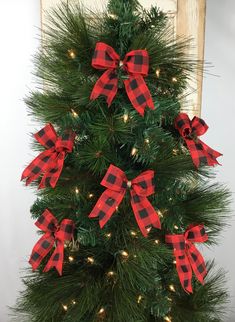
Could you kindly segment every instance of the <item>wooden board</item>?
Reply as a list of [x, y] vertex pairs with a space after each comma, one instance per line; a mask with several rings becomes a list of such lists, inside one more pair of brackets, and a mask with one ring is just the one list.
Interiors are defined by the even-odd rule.
[[[180, 36], [192, 37], [194, 40], [193, 47], [189, 50], [188, 54], [198, 60], [203, 60], [204, 56], [205, 25], [206, 0], [156, 0], [158, 1], [150, 0], [138, 0], [144, 7], [149, 8], [152, 4], [159, 6], [162, 10], [168, 14], [171, 19], [172, 27], [172, 31], [175, 35], [175, 37]], [[203, 74], [198, 73], [193, 76], [193, 81], [190, 81], [188, 89], [185, 94], [185, 98], [182, 102], [182, 110], [186, 111], [191, 116], [197, 115], [200, 116], [201, 112], [202, 88]], [[84, 5], [94, 10], [98, 10], [102, 11], [102, 8], [107, 4], [108, 0], [80, 0]], [[42, 24], [45, 19], [45, 11], [54, 6], [62, 2], [62, 0], [41, 0], [41, 10]], [[68, 3], [75, 0], [67, 0]]]

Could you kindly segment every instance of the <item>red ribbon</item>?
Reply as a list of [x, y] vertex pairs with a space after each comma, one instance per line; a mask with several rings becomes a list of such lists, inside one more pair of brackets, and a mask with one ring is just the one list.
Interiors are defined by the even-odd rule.
[[208, 126], [201, 118], [195, 117], [191, 121], [188, 116], [188, 115], [184, 113], [180, 113], [175, 120], [175, 127], [183, 138], [189, 150], [194, 164], [198, 168], [201, 164], [205, 164], [209, 166], [214, 166], [215, 164], [219, 164], [216, 158], [222, 155], [222, 154], [214, 150], [201, 141], [198, 137], [204, 134], [208, 130]]
[[66, 219], [62, 220], [61, 224], [59, 225], [57, 220], [50, 211], [46, 209], [36, 222], [35, 225], [45, 233], [38, 241], [35, 245], [32, 251], [29, 262], [32, 266], [33, 270], [36, 270], [45, 256], [50, 252], [56, 242], [56, 247], [47, 264], [44, 269], [44, 273], [48, 271], [52, 268], [55, 267], [60, 275], [62, 275], [63, 262], [64, 258], [64, 242], [72, 240], [74, 229], [74, 223], [71, 219]]
[[92, 66], [97, 69], [106, 70], [103, 74], [97, 81], [92, 91], [90, 98], [91, 100], [95, 100], [98, 96], [103, 95], [105, 96], [109, 107], [117, 93], [118, 87], [118, 80], [117, 71], [118, 67], [122, 68], [128, 75], [128, 79], [124, 80], [124, 84], [126, 89], [127, 94], [134, 108], [143, 116], [146, 105], [151, 109], [154, 109], [154, 104], [149, 90], [145, 82], [143, 77], [148, 75], [149, 61], [148, 51], [144, 50], [134, 50], [126, 54], [124, 60], [120, 62], [120, 57], [111, 46], [101, 42], [97, 42], [95, 50], [92, 60]]
[[37, 179], [42, 173], [43, 175], [39, 187], [40, 188], [44, 188], [49, 185], [54, 188], [60, 176], [61, 172], [63, 168], [64, 161], [66, 154], [72, 152], [75, 136], [75, 132], [70, 132], [60, 137], [58, 137], [53, 126], [51, 124], [47, 124], [46, 126], [37, 133], [33, 135], [37, 141], [47, 149], [39, 154], [26, 168], [23, 172], [21, 179], [22, 180], [26, 178], [26, 185]]
[[131, 200], [131, 204], [136, 220], [143, 235], [146, 237], [148, 233], [147, 227], [151, 226], [161, 229], [161, 224], [157, 213], [147, 198], [154, 193], [154, 186], [153, 182], [154, 176], [154, 171], [150, 170], [144, 172], [131, 181], [128, 180], [124, 172], [119, 168], [111, 164], [100, 184], [107, 188], [98, 200], [95, 206], [89, 216], [91, 218], [98, 217], [101, 229], [106, 224], [123, 199], [128, 187], [130, 190]]
[[193, 293], [192, 286], [192, 270], [201, 284], [204, 284], [204, 278], [207, 273], [206, 266], [203, 257], [193, 243], [197, 242], [200, 243], [206, 242], [208, 240], [208, 236], [206, 233], [203, 225], [192, 225], [187, 228], [184, 234], [174, 235], [166, 235], [165, 238], [166, 242], [172, 245], [174, 249], [174, 255], [176, 259], [176, 266], [179, 278], [182, 286], [185, 291], [189, 293]]

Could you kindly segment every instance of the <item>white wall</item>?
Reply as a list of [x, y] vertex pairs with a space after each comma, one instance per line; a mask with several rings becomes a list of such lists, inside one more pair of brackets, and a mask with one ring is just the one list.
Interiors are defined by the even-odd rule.
[[22, 99], [28, 91], [28, 89], [33, 87], [31, 74], [32, 70], [32, 56], [35, 52], [38, 44], [37, 36], [39, 32], [36, 27], [40, 26], [40, 0], [0, 0], [0, 83], [0, 107], [1, 111], [0, 122], [0, 164], [0, 257], [0, 322], [5, 322], [9, 321], [6, 312], [6, 305], [13, 305], [18, 291], [22, 286], [20, 279], [20, 270], [26, 266], [29, 254], [36, 237], [33, 222], [30, 218], [29, 208], [34, 199], [31, 189], [24, 188], [20, 182], [20, 178], [23, 167], [30, 159], [31, 153], [29, 147], [30, 138], [29, 133], [35, 129], [30, 124], [30, 120], [26, 113], [26, 109]]
[[[20, 280], [20, 272], [27, 264], [28, 255], [36, 239], [35, 230], [29, 212], [29, 208], [34, 199], [32, 191], [23, 187], [19, 180], [23, 166], [29, 161], [32, 154], [29, 146], [30, 138], [28, 133], [36, 130], [26, 113], [26, 108], [22, 100], [29, 88], [33, 88], [31, 72], [33, 67], [31, 59], [38, 45], [37, 37], [38, 33], [36, 27], [40, 25], [40, 0], [0, 0], [0, 34], [1, 44], [0, 57], [1, 101], [0, 136], [1, 157], [0, 178], [0, 214], [1, 218], [0, 233], [0, 322], [8, 322], [6, 305], [13, 305], [18, 291], [22, 288]], [[205, 137], [205, 141], [213, 147], [224, 153], [222, 160], [223, 167], [219, 168], [219, 174], [218, 179], [229, 184], [231, 190], [235, 192], [234, 163], [234, 115], [235, 108], [233, 103], [235, 91], [234, 85], [235, 69], [234, 57], [235, 47], [235, 0], [207, 0], [206, 51], [205, 50], [206, 59], [215, 65], [213, 72], [220, 75], [220, 78], [206, 76], [204, 83], [202, 115], [211, 127]], [[233, 219], [231, 228], [224, 233], [220, 246], [212, 250], [209, 255], [216, 258], [219, 265], [223, 267], [228, 271], [229, 283], [233, 299], [230, 307], [235, 307], [235, 279], [234, 256], [231, 250], [234, 243], [233, 234], [235, 227]], [[235, 316], [232, 312], [227, 322], [235, 322]]]
[[[235, 0], [207, 0], [205, 56], [206, 61], [212, 62], [215, 67], [209, 72], [219, 75], [220, 77], [205, 76], [204, 80], [203, 91], [202, 117], [205, 119], [210, 127], [208, 133], [205, 137], [208, 144], [224, 154], [221, 160], [223, 166], [218, 168], [218, 180], [227, 183], [233, 193], [235, 190], [235, 165], [234, 161], [235, 155], [234, 151], [235, 143], [235, 136], [234, 132], [235, 128], [235, 62]], [[230, 290], [232, 298], [230, 309], [235, 311], [235, 264], [234, 243], [235, 223], [234, 216], [231, 220], [231, 227], [222, 233], [220, 245], [212, 250], [209, 255], [215, 258], [219, 266], [224, 267], [228, 274], [228, 286]], [[235, 312], [230, 312], [227, 322], [235, 322]], [[235, 210], [235, 204], [231, 205]]]

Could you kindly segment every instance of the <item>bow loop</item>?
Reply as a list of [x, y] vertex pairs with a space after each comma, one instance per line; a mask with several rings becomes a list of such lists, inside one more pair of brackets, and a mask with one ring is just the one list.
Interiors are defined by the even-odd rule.
[[127, 188], [127, 179], [125, 173], [119, 168], [113, 165], [110, 165], [102, 181], [101, 180], [101, 185], [111, 190], [116, 191], [122, 191], [122, 190]]
[[179, 277], [182, 286], [186, 292], [192, 293], [192, 271], [194, 272], [198, 280], [203, 284], [204, 282], [204, 278], [207, 274], [206, 267], [203, 257], [193, 243], [196, 242], [204, 242], [208, 240], [208, 237], [206, 233], [203, 225], [192, 225], [187, 228], [184, 234], [174, 235], [166, 235], [165, 238], [166, 243], [170, 243], [174, 250], [174, 255], [176, 258], [176, 267]]
[[180, 113], [175, 120], [175, 127], [179, 132], [179, 133], [183, 138], [187, 146], [192, 158], [192, 160], [195, 166], [198, 167], [202, 164], [205, 164], [209, 166], [213, 166], [218, 163], [217, 158], [222, 155], [222, 154], [214, 150], [208, 146], [197, 137], [207, 132], [208, 127], [206, 123], [201, 119], [195, 116], [191, 122], [188, 115], [184, 113]]
[[[95, 50], [92, 60], [92, 66], [97, 69], [106, 70], [97, 81], [90, 95], [90, 99], [94, 100], [101, 95], [105, 95], [108, 106], [110, 106], [118, 90], [118, 81], [119, 75], [118, 68], [127, 73], [127, 77], [124, 81], [125, 88], [130, 101], [135, 109], [143, 116], [147, 105], [150, 109], [154, 109], [154, 104], [149, 90], [142, 76], [147, 76], [149, 65], [149, 58], [146, 50], [134, 50], [126, 54], [124, 60], [120, 62], [120, 57], [111, 46], [101, 42], [97, 42]], [[121, 78], [125, 78], [122, 74]]]
[[145, 197], [149, 196], [153, 194], [155, 190], [154, 181], [154, 171], [150, 170], [144, 172], [132, 180], [132, 189], [135, 191], [137, 195]]
[[117, 68], [120, 57], [115, 51], [112, 47], [102, 42], [98, 42], [96, 45], [94, 53], [92, 60], [92, 65], [94, 68], [103, 70], [104, 69], [113, 69]]
[[42, 261], [49, 253], [52, 249], [54, 244], [56, 244], [55, 249], [48, 262], [44, 269], [44, 273], [54, 267], [55, 267], [60, 275], [62, 275], [62, 271], [64, 254], [64, 242], [72, 239], [75, 226], [73, 221], [69, 219], [64, 219], [59, 226], [57, 219], [47, 208], [39, 218], [35, 224], [36, 226], [45, 232], [45, 233], [38, 241], [35, 245], [32, 251], [29, 262], [32, 266], [35, 271]]
[[149, 59], [148, 52], [145, 50], [134, 50], [128, 53], [127, 53], [123, 61], [124, 68], [128, 73], [133, 74], [139, 74], [143, 76], [147, 76], [148, 75], [149, 63]]
[[58, 137], [52, 125], [48, 124], [35, 135], [36, 140], [45, 147], [48, 148], [39, 154], [25, 169], [22, 174], [21, 180], [26, 179], [26, 185], [39, 178], [42, 173], [42, 178], [38, 188], [43, 188], [47, 186], [55, 187], [58, 180], [62, 171], [65, 157], [67, 153], [71, 153], [74, 145], [75, 133], [71, 131], [62, 135], [61, 137]]
[[130, 190], [131, 200], [131, 204], [136, 220], [143, 235], [147, 236], [148, 232], [147, 227], [152, 226], [158, 228], [162, 227], [157, 213], [147, 198], [150, 194], [154, 193], [153, 179], [154, 175], [154, 171], [146, 171], [132, 181], [128, 181], [124, 172], [111, 164], [101, 184], [107, 188], [101, 195], [89, 216], [91, 218], [99, 217], [100, 228], [103, 228], [115, 211], [123, 199], [128, 187]]

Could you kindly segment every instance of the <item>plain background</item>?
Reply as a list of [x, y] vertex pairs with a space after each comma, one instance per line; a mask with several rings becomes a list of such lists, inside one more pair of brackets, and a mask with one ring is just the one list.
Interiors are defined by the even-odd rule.
[[[6, 306], [14, 304], [17, 295], [22, 286], [20, 279], [21, 271], [27, 264], [28, 255], [37, 239], [33, 222], [30, 218], [29, 209], [34, 200], [33, 191], [24, 187], [19, 181], [22, 170], [33, 155], [30, 149], [30, 138], [29, 133], [37, 129], [28, 116], [22, 99], [30, 90], [35, 87], [31, 73], [33, 69], [32, 58], [39, 43], [38, 39], [39, 32], [36, 27], [40, 27], [40, 4], [38, 0], [0, 0], [0, 74], [1, 84], [0, 91], [1, 95], [0, 142], [1, 153], [0, 164], [0, 214], [1, 218], [0, 233], [0, 322], [9, 322]], [[234, 56], [235, 48], [235, 0], [207, 0], [206, 42], [205, 59], [215, 64], [213, 72], [221, 77], [204, 76], [202, 116], [211, 127], [203, 139], [210, 145], [223, 153], [224, 157], [220, 159], [224, 167], [218, 167], [218, 180], [227, 183], [232, 191], [235, 191], [234, 162], [234, 120], [235, 70]], [[235, 277], [234, 240], [235, 225], [232, 219], [230, 228], [223, 232], [219, 246], [207, 252], [209, 257], [215, 257], [219, 267], [224, 267], [228, 274], [228, 286], [232, 297], [229, 312], [235, 307]], [[235, 313], [230, 312], [227, 322], [235, 322]]]

